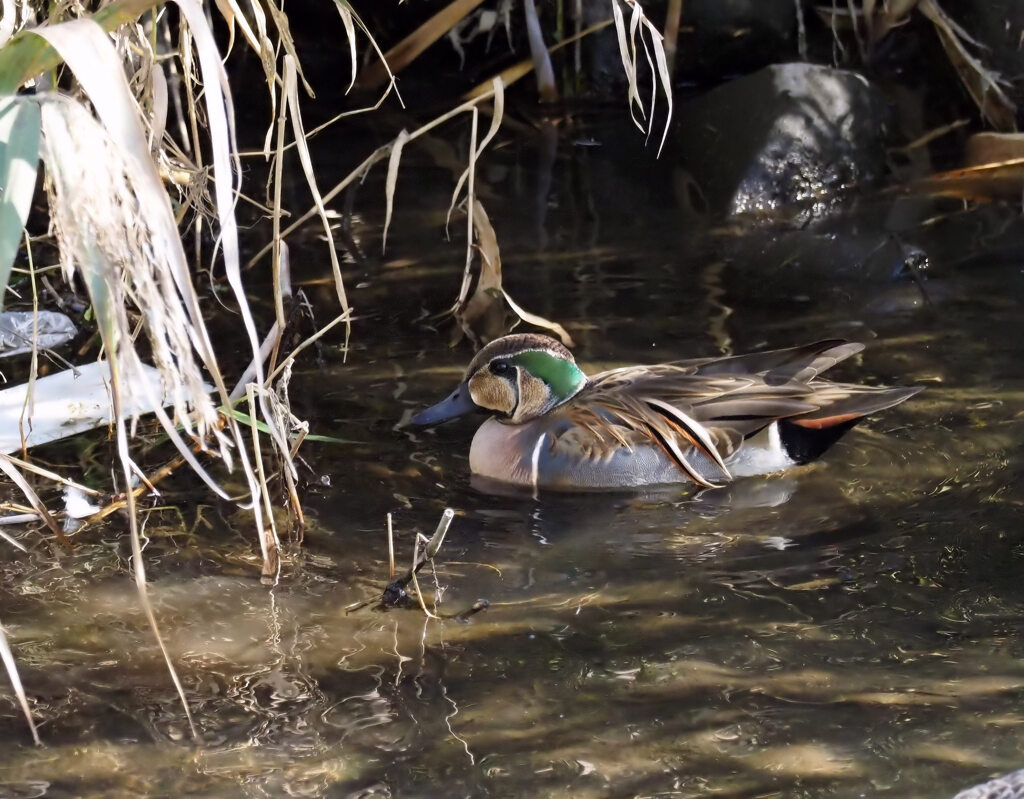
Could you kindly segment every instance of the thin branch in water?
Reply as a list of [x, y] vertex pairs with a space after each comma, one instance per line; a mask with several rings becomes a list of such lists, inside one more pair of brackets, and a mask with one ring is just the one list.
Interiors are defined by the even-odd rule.
[[389, 512], [386, 517], [389, 566], [389, 581], [394, 579], [395, 575], [394, 538], [393, 531], [392, 514]]
[[385, 588], [381, 598], [382, 603], [387, 606], [396, 604], [407, 596], [406, 588], [410, 582], [414, 582], [416, 573], [423, 567], [427, 561], [432, 559], [438, 552], [454, 516], [454, 510], [449, 508], [444, 511], [434, 534], [428, 541], [422, 553], [419, 550], [419, 533], [417, 540], [413, 563], [409, 570], [401, 577], [390, 582]]

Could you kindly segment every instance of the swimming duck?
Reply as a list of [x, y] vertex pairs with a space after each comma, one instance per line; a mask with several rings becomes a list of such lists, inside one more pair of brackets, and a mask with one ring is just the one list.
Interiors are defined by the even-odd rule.
[[504, 483], [561, 490], [635, 487], [691, 481], [701, 487], [717, 487], [734, 478], [780, 471], [817, 458], [866, 415], [895, 406], [918, 392], [922, 387], [890, 388], [834, 383], [819, 378], [820, 373], [864, 349], [863, 344], [830, 339], [799, 347], [730, 357], [697, 359], [664, 364], [617, 368], [588, 377], [577, 365], [570, 351], [556, 340], [539, 334], [515, 334], [492, 341], [473, 358], [460, 385], [446, 399], [412, 417], [412, 425], [434, 425], [475, 411], [492, 413], [473, 437], [470, 453], [471, 472]]

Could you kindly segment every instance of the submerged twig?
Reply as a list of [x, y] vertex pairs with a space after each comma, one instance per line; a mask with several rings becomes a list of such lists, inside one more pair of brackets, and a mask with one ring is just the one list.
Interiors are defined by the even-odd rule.
[[[441, 591], [434, 576], [437, 589], [433, 611], [428, 609], [418, 583], [417, 574], [424, 564], [433, 560], [441, 547], [455, 512], [450, 508], [445, 510], [433, 536], [429, 540], [424, 535], [417, 533], [414, 546], [413, 564], [403, 576], [388, 583], [379, 598], [378, 609], [382, 609], [408, 603], [409, 597], [407, 586], [412, 582], [416, 600], [428, 619], [452, 619], [464, 623], [473, 615], [488, 608], [490, 604], [487, 599], [479, 599], [470, 607], [458, 613], [450, 614], [437, 613], [436, 603]], [[394, 578], [394, 565], [392, 529], [392, 516], [388, 513], [387, 520], [388, 538], [390, 562], [390, 576]], [[352, 604], [345, 608], [346, 614], [362, 609], [375, 601], [374, 596]], [[420, 545], [426, 543], [421, 552]]]
[[393, 525], [392, 514], [388, 513], [386, 518], [387, 522], [387, 537], [388, 545], [389, 567], [389, 580], [393, 580], [395, 576], [394, 540], [393, 533]]
[[430, 560], [435, 556], [440, 549], [448, 529], [454, 517], [454, 511], [450, 508], [446, 508], [433, 536], [428, 540], [425, 548], [422, 553], [418, 550], [419, 538], [417, 538], [417, 545], [413, 564], [405, 575], [389, 583], [385, 588], [381, 597], [382, 605], [395, 605], [407, 597], [406, 586], [415, 580], [416, 573]]

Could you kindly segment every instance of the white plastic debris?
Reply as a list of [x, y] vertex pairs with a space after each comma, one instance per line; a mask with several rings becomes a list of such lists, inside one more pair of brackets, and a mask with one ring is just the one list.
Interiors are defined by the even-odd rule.
[[62, 313], [47, 311], [40, 311], [35, 322], [33, 312], [27, 311], [0, 312], [0, 357], [8, 357], [32, 351], [32, 340], [37, 342], [39, 349], [54, 349], [75, 337], [78, 331], [71, 319]]
[[[22, 384], [0, 391], [0, 453], [12, 453], [22, 449], [22, 434], [27, 448], [68, 437], [110, 423], [112, 419], [109, 385], [109, 368], [107, 362], [95, 362], [37, 379], [33, 385], [32, 406], [26, 406], [29, 384]], [[167, 404], [159, 372], [151, 366], [143, 365], [140, 379], [147, 381], [152, 389], [148, 393]], [[146, 393], [141, 386], [133, 386], [132, 395], [138, 399], [124, 410], [127, 415], [137, 415], [150, 412], [155, 409], [142, 399]]]
[[81, 490], [74, 486], [67, 486], [64, 491], [65, 508], [65, 512], [68, 517], [75, 519], [81, 519], [93, 515], [101, 510], [101, 506], [90, 503], [88, 496]]

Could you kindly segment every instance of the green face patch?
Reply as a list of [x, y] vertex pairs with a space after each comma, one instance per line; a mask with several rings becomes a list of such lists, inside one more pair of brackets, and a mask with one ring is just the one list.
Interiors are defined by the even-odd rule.
[[575, 364], [544, 351], [526, 351], [511, 357], [508, 361], [521, 367], [537, 378], [544, 381], [551, 389], [553, 394], [562, 400], [568, 399], [576, 393], [586, 380], [586, 376]]

